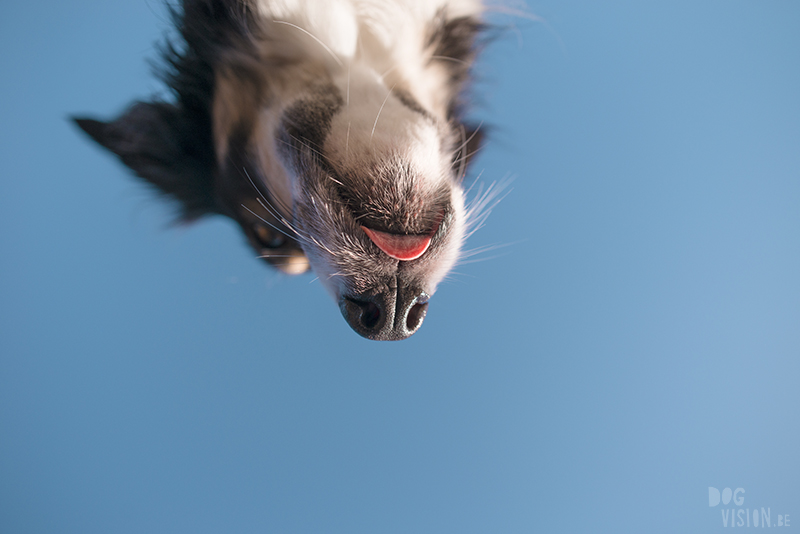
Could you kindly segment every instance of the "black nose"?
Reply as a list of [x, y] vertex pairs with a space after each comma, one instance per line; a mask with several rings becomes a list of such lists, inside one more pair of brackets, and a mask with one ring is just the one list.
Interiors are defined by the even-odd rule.
[[340, 308], [345, 319], [354, 330], [363, 337], [373, 340], [399, 340], [406, 339], [417, 331], [421, 325], [427, 312], [429, 297], [424, 291], [400, 287], [397, 291], [390, 289], [379, 293], [344, 296], [340, 301]]

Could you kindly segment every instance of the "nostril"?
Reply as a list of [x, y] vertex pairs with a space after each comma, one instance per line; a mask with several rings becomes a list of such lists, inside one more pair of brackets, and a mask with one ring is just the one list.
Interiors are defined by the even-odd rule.
[[394, 308], [387, 305], [386, 301], [379, 295], [359, 295], [359, 299], [344, 296], [340, 301], [340, 308], [344, 317], [350, 326], [358, 333], [364, 337], [375, 340], [390, 339], [391, 330], [394, 314]]
[[374, 302], [367, 302], [363, 303], [360, 303], [361, 310], [360, 323], [366, 328], [371, 330], [379, 324], [381, 316], [380, 308]]
[[390, 287], [388, 291], [344, 296], [340, 299], [339, 304], [342, 314], [353, 330], [363, 337], [374, 340], [399, 340], [407, 338], [416, 332], [421, 326], [427, 313], [429, 297], [426, 293], [417, 289], [406, 286], [395, 289], [394, 295]]
[[422, 323], [427, 312], [428, 303], [427, 299], [419, 299], [409, 310], [406, 320], [406, 327], [409, 332], [415, 332]]

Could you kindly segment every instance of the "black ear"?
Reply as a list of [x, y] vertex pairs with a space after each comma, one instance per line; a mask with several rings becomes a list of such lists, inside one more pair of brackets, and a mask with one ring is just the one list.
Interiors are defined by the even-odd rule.
[[174, 105], [163, 103], [146, 103], [138, 102], [117, 119], [111, 122], [103, 122], [87, 118], [73, 118], [79, 127], [101, 145], [114, 153], [139, 176], [154, 186], [161, 192], [178, 201], [181, 208], [181, 217], [185, 220], [191, 220], [208, 213], [219, 211], [216, 200], [214, 181], [216, 170], [215, 155], [207, 118], [197, 114], [190, 114]]

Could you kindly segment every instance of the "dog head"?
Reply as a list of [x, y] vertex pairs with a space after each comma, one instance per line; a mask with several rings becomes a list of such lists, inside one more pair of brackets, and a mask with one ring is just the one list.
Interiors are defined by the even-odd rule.
[[[264, 46], [276, 38], [257, 33], [258, 21], [209, 15], [198, 8], [215, 3], [188, 3], [179, 22], [188, 51], [168, 50], [168, 84], [176, 92], [176, 102], [137, 103], [114, 122], [76, 119], [80, 127], [161, 191], [178, 200], [184, 220], [215, 212], [236, 220], [258, 255], [282, 271], [295, 275], [311, 268], [338, 304], [346, 321], [359, 335], [376, 340], [402, 340], [418, 330], [426, 314], [430, 297], [458, 259], [467, 226], [461, 181], [468, 160], [480, 144], [480, 136], [458, 119], [458, 107], [477, 24], [466, 18], [457, 23], [438, 19], [425, 44], [428, 49], [421, 72], [443, 90], [422, 92], [401, 72], [385, 77], [353, 60], [349, 65], [310, 53], [303, 43]], [[208, 34], [210, 16], [217, 31]]]

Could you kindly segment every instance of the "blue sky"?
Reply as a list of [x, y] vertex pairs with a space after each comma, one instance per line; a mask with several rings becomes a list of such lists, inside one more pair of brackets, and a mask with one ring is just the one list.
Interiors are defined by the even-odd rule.
[[[65, 120], [72, 113], [116, 114], [130, 101], [162, 91], [146, 65], [168, 24], [160, 1], [9, 2], [0, 24], [0, 338], [0, 530], [11, 533], [322, 532], [362, 533], [713, 532], [723, 528], [723, 510], [770, 509], [772, 525], [789, 513], [792, 528], [800, 524], [800, 139], [800, 5], [791, 1], [528, 2], [546, 24], [496, 15], [494, 21], [513, 27], [482, 56], [474, 117], [493, 126], [490, 142], [473, 169], [486, 184], [514, 176], [509, 192], [468, 247], [505, 245], [465, 265], [438, 291], [421, 332], [401, 343], [371, 343], [352, 333], [314, 276], [288, 278], [266, 270], [230, 222], [213, 218], [188, 227], [170, 227], [170, 210]], [[743, 504], [709, 506], [708, 487], [745, 489]]]

